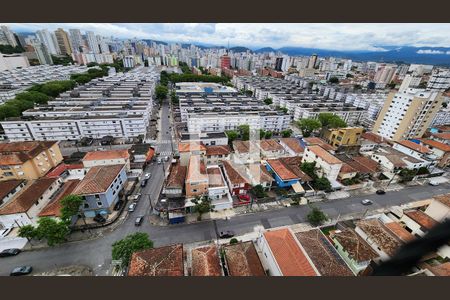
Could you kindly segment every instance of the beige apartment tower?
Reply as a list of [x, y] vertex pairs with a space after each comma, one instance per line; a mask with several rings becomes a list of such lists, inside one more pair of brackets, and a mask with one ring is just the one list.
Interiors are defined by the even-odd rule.
[[61, 51], [61, 54], [67, 55], [71, 55], [72, 53], [72, 48], [68, 33], [61, 28], [58, 28], [55, 32], [55, 34], [57, 41], [59, 47]]
[[434, 117], [442, 105], [443, 98], [442, 93], [420, 89], [409, 88], [402, 91], [395, 92], [391, 92], [388, 96], [381, 110], [373, 128], [373, 132], [393, 141], [397, 141], [405, 139], [418, 138], [422, 137], [431, 123]]

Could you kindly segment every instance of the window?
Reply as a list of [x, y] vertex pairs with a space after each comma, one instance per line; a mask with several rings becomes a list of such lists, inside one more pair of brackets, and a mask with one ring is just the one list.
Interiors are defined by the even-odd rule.
[[97, 201], [97, 205], [98, 207], [102, 207], [102, 202], [101, 201]]
[[87, 209], [89, 208], [89, 204], [88, 203], [84, 203], [84, 208]]

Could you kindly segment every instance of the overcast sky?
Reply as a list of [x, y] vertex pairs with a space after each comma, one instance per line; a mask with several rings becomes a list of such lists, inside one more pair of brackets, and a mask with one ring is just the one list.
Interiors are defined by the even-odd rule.
[[61, 27], [65, 29], [78, 28], [83, 31], [90, 30], [102, 35], [123, 38], [136, 38], [183, 42], [189, 43], [194, 42], [226, 46], [228, 42], [233, 46], [245, 46], [250, 48], [267, 47], [279, 48], [285, 46], [309, 47], [314, 48], [340, 50], [377, 50], [379, 46], [411, 46], [450, 47], [450, 24], [345, 24], [341, 23], [337, 24], [318, 23], [314, 24], [265, 24], [261, 23], [247, 24], [220, 23], [216, 24], [206, 23], [174, 23], [170, 24], [162, 23], [67, 23], [57, 24], [35, 23], [13, 23], [7, 24], [12, 30], [20, 32], [32, 32], [45, 28], [52, 30]]

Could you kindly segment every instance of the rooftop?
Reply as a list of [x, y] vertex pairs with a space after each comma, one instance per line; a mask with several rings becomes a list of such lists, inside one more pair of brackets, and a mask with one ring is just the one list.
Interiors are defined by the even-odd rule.
[[263, 234], [281, 271], [284, 276], [318, 276], [314, 268], [303, 251], [299, 246], [295, 240], [289, 229], [280, 229], [278, 230], [268, 231]]
[[206, 151], [206, 148], [202, 142], [197, 142], [193, 141], [191, 142], [179, 143], [178, 145], [178, 149], [180, 153], [185, 152], [202, 151]]
[[124, 167], [123, 163], [117, 165], [95, 166], [89, 169], [88, 173], [78, 185], [73, 192], [74, 194], [81, 195], [85, 195], [102, 193], [106, 192], [114, 180], [119, 174]]
[[222, 271], [218, 254], [218, 248], [214, 245], [210, 245], [203, 247], [197, 248], [192, 250], [192, 276], [222, 276]]
[[450, 194], [444, 194], [446, 195], [433, 196], [434, 199], [445, 205], [449, 208], [450, 208]]
[[371, 132], [364, 132], [363, 134], [362, 132], [361, 138], [371, 141], [377, 144], [387, 143], [391, 142], [390, 140], [383, 137], [375, 133]]
[[262, 150], [267, 151], [282, 151], [285, 149], [274, 139], [268, 139], [266, 140], [260, 140], [259, 142], [259, 146]]
[[235, 152], [244, 153], [248, 153], [250, 150], [250, 141], [238, 141], [234, 140], [232, 144], [233, 144], [233, 148]]
[[347, 265], [324, 235], [319, 229], [315, 229], [308, 231], [295, 233], [295, 235], [319, 272], [323, 276], [353, 276], [353, 272], [349, 269]]
[[381, 222], [377, 219], [372, 218], [372, 219], [361, 220], [356, 222], [356, 226], [360, 228], [380, 249], [390, 256], [393, 256], [397, 251], [401, 244], [394, 236], [387, 231]]
[[241, 242], [236, 244], [232, 244], [224, 246], [223, 247], [225, 254], [226, 261], [229, 273], [232, 276], [264, 276], [266, 275], [254, 245], [253, 242], [250, 241], [246, 242]]
[[267, 160], [267, 162], [275, 173], [283, 180], [286, 181], [290, 180], [299, 179], [305, 182], [311, 181], [313, 179], [305, 173], [300, 169], [301, 159], [300, 157], [283, 157], [285, 158], [271, 159]]
[[172, 165], [171, 168], [169, 176], [167, 180], [166, 187], [171, 188], [183, 188], [185, 182], [186, 176], [187, 167], [185, 166], [181, 166], [179, 161], [177, 163]]
[[128, 272], [128, 276], [184, 276], [183, 247], [182, 243], [174, 245], [139, 251], [132, 254]]
[[307, 146], [307, 150], [308, 149], [312, 152], [318, 157], [319, 157], [323, 160], [329, 164], [341, 164], [342, 162], [337, 158], [328, 152], [320, 146], [317, 146], [313, 145], [311, 146]]
[[409, 210], [404, 212], [406, 215], [422, 227], [428, 230], [432, 228], [439, 223], [423, 212], [419, 210]]
[[442, 133], [434, 133], [431, 135], [440, 139], [446, 140], [450, 140], [450, 134], [449, 132], [446, 132]]
[[441, 142], [429, 139], [421, 139], [421, 142], [426, 145], [433, 147], [431, 148], [436, 148], [445, 152], [450, 152], [450, 145], [445, 144]]
[[304, 149], [300, 144], [299, 140], [295, 138], [281, 138], [280, 141], [281, 142], [283, 143], [289, 148], [297, 154], [303, 153], [304, 151]]
[[50, 216], [54, 216], [59, 217], [61, 212], [61, 200], [66, 196], [71, 194], [78, 184], [79, 184], [80, 180], [76, 179], [74, 180], [69, 180], [63, 184], [63, 185], [56, 195], [53, 198], [43, 209], [39, 214], [39, 217]]
[[121, 159], [125, 159], [129, 158], [129, 155], [128, 150], [124, 149], [126, 150], [114, 150], [100, 151], [96, 151], [88, 152], [83, 159], [84, 161], [103, 160]]
[[257, 163], [252, 164], [248, 165], [248, 170], [249, 174], [252, 179], [253, 180], [259, 183], [266, 182], [271, 182], [274, 180], [272, 176], [268, 171], [264, 165]]
[[385, 226], [396, 236], [401, 240], [404, 242], [408, 242], [416, 238], [409, 232], [397, 222], [388, 222], [390, 223], [385, 223]]
[[208, 179], [207, 173], [206, 171], [206, 167], [203, 161], [200, 157], [199, 155], [191, 155], [189, 160], [189, 164], [187, 170], [186, 182], [187, 181], [207, 181]]
[[305, 141], [307, 145], [315, 145], [320, 146], [324, 149], [328, 151], [334, 151], [335, 149], [334, 147], [329, 144], [325, 141], [320, 138], [316, 137], [310, 137], [308, 138], [304, 138], [304, 142]]
[[17, 165], [22, 164], [38, 155], [45, 150], [48, 149], [58, 142], [54, 141], [26, 141], [24, 142], [20, 142], [0, 143], [0, 165]]
[[231, 154], [231, 150], [229, 146], [227, 145], [216, 145], [212, 146], [206, 146], [206, 155], [209, 156], [225, 155], [224, 156]]
[[221, 187], [226, 186], [226, 185], [223, 180], [221, 171], [219, 167], [208, 167], [207, 170], [208, 177], [209, 187]]
[[346, 228], [340, 231], [334, 231], [329, 237], [336, 239], [342, 246], [344, 250], [348, 253], [349, 257], [359, 263], [369, 261], [378, 257], [378, 255], [352, 228]]
[[6, 181], [0, 181], [0, 201], [4, 198], [10, 193], [16, 189], [19, 185], [25, 182], [25, 180], [8, 180]]
[[240, 172], [238, 168], [230, 161], [225, 160], [223, 163], [224, 170], [229, 180], [233, 185], [249, 183], [247, 177], [245, 176], [247, 175], [242, 172]]
[[396, 143], [399, 144], [410, 149], [420, 153], [425, 154], [431, 153], [431, 152], [428, 148], [424, 146], [413, 142], [408, 140], [402, 140]]

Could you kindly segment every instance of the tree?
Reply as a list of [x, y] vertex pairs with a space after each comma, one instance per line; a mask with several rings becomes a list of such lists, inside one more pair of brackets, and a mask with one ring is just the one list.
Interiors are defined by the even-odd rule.
[[69, 224], [73, 216], [78, 214], [80, 210], [80, 208], [84, 201], [83, 200], [81, 196], [75, 195], [66, 195], [61, 201], [61, 219], [65, 221]]
[[398, 174], [400, 178], [400, 182], [404, 183], [407, 182], [412, 181], [412, 180], [416, 174], [416, 171], [407, 169], [402, 169]]
[[234, 238], [230, 239], [230, 242], [229, 242], [231, 245], [236, 244], [239, 242], [236, 238]]
[[237, 138], [239, 134], [238, 132], [233, 130], [230, 130], [225, 132], [228, 138], [229, 142], [230, 143], [231, 143]]
[[47, 104], [48, 100], [50, 100], [50, 97], [47, 95], [43, 93], [35, 91], [26, 91], [28, 92], [24, 92], [17, 94], [15, 98], [21, 100], [29, 101], [34, 103], [43, 104]]
[[447, 108], [448, 105], [447, 102], [443, 102], [442, 105], [443, 108]]
[[53, 245], [61, 243], [65, 241], [67, 236], [70, 232], [70, 230], [65, 221], [58, 221], [52, 218], [46, 217], [42, 217], [37, 221], [38, 225], [36, 229], [36, 237], [41, 240], [42, 239], [46, 239], [49, 246], [53, 246]]
[[330, 181], [325, 177], [319, 177], [315, 179], [314, 179], [312, 183], [313, 188], [318, 190], [325, 191], [331, 191], [332, 187]]
[[339, 79], [338, 78], [333, 76], [334, 77], [331, 77], [328, 81], [331, 83], [335, 84], [339, 83]]
[[29, 225], [25, 225], [19, 228], [18, 235], [20, 237], [25, 238], [29, 241], [35, 238], [36, 236], [36, 232], [35, 228], [31, 225], [27, 224]]
[[86, 65], [88, 67], [92, 67], [100, 65], [99, 64], [95, 62], [91, 62]]
[[126, 267], [129, 263], [132, 255], [135, 252], [140, 251], [145, 249], [149, 249], [153, 248], [153, 241], [150, 240], [147, 233], [137, 232], [138, 233], [131, 234], [127, 236], [123, 239], [115, 242], [112, 245], [112, 260], [122, 260], [122, 267]]
[[168, 93], [168, 89], [167, 87], [162, 85], [157, 85], [155, 89], [156, 98], [160, 100], [162, 100], [166, 98]]
[[338, 128], [347, 127], [347, 123], [338, 116], [333, 114], [334, 113], [320, 113], [318, 116], [318, 118], [322, 125], [322, 127], [331, 128]]
[[319, 208], [315, 207], [313, 207], [311, 211], [307, 216], [308, 221], [311, 225], [315, 226], [319, 226], [325, 222], [328, 218]]
[[273, 132], [269, 131], [266, 131], [264, 137], [265, 139], [269, 139], [273, 136]]
[[291, 129], [288, 129], [281, 131], [281, 134], [283, 138], [289, 138], [292, 134], [293, 133]]
[[58, 65], [62, 65], [67, 66], [65, 65], [73, 64], [74, 62], [71, 56], [67, 55], [61, 56], [57, 56], [51, 55], [53, 62], [53, 64]]
[[214, 207], [215, 206], [211, 205], [211, 201], [208, 196], [198, 197], [197, 195], [197, 197], [192, 200], [192, 201], [195, 205], [193, 210], [199, 214], [198, 218], [199, 222], [202, 218], [202, 216], [205, 212], [206, 213], [213, 211]]
[[262, 185], [260, 184], [256, 185], [251, 189], [251, 191], [255, 196], [257, 198], [262, 198], [267, 197], [267, 194], [264, 189]]
[[393, 82], [391, 82], [387, 85], [390, 89], [394, 89], [396, 87], [396, 83], [392, 81]]
[[171, 98], [172, 103], [174, 104], [178, 104], [179, 102], [179, 98], [176, 94], [175, 91], [172, 91], [170, 96]]
[[346, 78], [353, 78], [354, 76], [352, 74], [348, 73], [347, 75], [346, 73]]
[[430, 172], [427, 167], [420, 167], [417, 171], [417, 175], [422, 175], [429, 174]]
[[238, 126], [238, 129], [240, 133], [241, 138], [245, 141], [249, 140], [250, 134], [250, 126], [245, 124], [243, 125]]
[[245, 95], [251, 97], [253, 94], [254, 93], [250, 90], [245, 90]]
[[0, 120], [2, 120], [13, 117], [19, 117], [21, 114], [21, 112], [19, 108], [11, 103], [16, 100], [10, 100], [12, 101], [8, 101], [7, 103], [0, 106]]
[[271, 98], [266, 98], [264, 101], [265, 104], [267, 105], [271, 105], [273, 102]]
[[315, 168], [316, 164], [315, 160], [314, 162], [308, 162], [304, 161], [306, 162], [301, 163], [300, 168], [302, 171], [313, 179], [314, 179], [318, 176], [315, 173]]
[[304, 118], [306, 119], [302, 119], [297, 122], [297, 125], [300, 129], [301, 130], [304, 137], [308, 137], [310, 136], [312, 132], [321, 128], [321, 124], [318, 120], [310, 118]]

